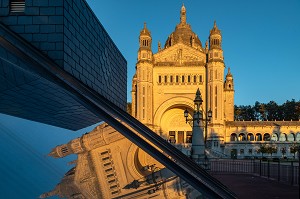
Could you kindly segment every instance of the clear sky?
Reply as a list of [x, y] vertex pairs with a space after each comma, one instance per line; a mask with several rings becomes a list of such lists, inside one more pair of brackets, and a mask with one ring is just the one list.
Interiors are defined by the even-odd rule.
[[[223, 47], [226, 67], [230, 67], [234, 77], [235, 89], [235, 104], [240, 105], [254, 105], [255, 101], [266, 102], [273, 100], [280, 104], [292, 99], [300, 100], [300, 89], [299, 85], [300, 65], [300, 0], [252, 0], [246, 1], [234, 0], [216, 0], [212, 1], [194, 0], [173, 0], [153, 1], [131, 0], [124, 1], [118, 0], [101, 1], [97, 0], [87, 0], [93, 10], [128, 62], [128, 101], [131, 101], [131, 80], [134, 73], [138, 47], [138, 37], [144, 22], [147, 22], [147, 27], [151, 31], [153, 43], [152, 48], [156, 54], [158, 41], [164, 44], [169, 34], [173, 32], [177, 23], [179, 23], [179, 12], [183, 2], [187, 11], [187, 22], [192, 26], [192, 30], [197, 34], [203, 45], [208, 38], [209, 32], [213, 25], [215, 19], [223, 37]], [[36, 198], [38, 194], [52, 189], [69, 167], [65, 164], [73, 158], [63, 160], [54, 160], [45, 156], [56, 145], [66, 143], [71, 139], [80, 136], [84, 133], [90, 131], [93, 127], [74, 132], [0, 114], [0, 186], [1, 196], [8, 198]]]

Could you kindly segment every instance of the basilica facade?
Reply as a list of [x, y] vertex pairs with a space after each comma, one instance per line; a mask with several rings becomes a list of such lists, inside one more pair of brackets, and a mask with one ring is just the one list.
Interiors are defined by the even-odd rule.
[[158, 42], [158, 53], [152, 53], [152, 41], [150, 32], [145, 25], [140, 33], [139, 40], [139, 48], [135, 74], [132, 81], [132, 115], [159, 134], [167, 139], [171, 139], [179, 143], [189, 142], [191, 134], [191, 126], [185, 122], [183, 112], [187, 109], [191, 114], [194, 109], [194, 104], [195, 92], [199, 88], [203, 98], [202, 110], [204, 117], [208, 110], [212, 110], [213, 116], [209, 124], [209, 130], [208, 135], [213, 134], [223, 139], [224, 121], [233, 121], [234, 115], [234, 89], [233, 78], [229, 69], [224, 80], [225, 67], [222, 46], [222, 35], [215, 22], [209, 34], [209, 41], [203, 46], [198, 36], [193, 32], [191, 27], [186, 20], [186, 10], [183, 5], [180, 12], [180, 22], [176, 27], [174, 32], [169, 35], [163, 47]]
[[[278, 156], [281, 150], [287, 150], [291, 144], [297, 143], [300, 139], [300, 121], [289, 122], [263, 121], [248, 122], [234, 121], [234, 81], [230, 69], [225, 67], [222, 45], [222, 34], [215, 21], [209, 33], [208, 39], [203, 46], [197, 34], [192, 31], [191, 25], [187, 23], [187, 14], [186, 9], [183, 5], [180, 11], [180, 21], [176, 26], [174, 31], [168, 37], [164, 45], [158, 42], [158, 52], [154, 53], [152, 50], [152, 40], [151, 33], [145, 24], [139, 35], [139, 47], [137, 57], [136, 72], [132, 80], [132, 115], [155, 132], [176, 145], [181, 146], [186, 146], [191, 142], [192, 132], [192, 128], [190, 124], [186, 122], [183, 114], [186, 109], [190, 113], [189, 118], [191, 118], [194, 110], [194, 104], [195, 92], [199, 87], [203, 101], [201, 109], [203, 116], [204, 129], [207, 139], [207, 146], [211, 149], [211, 153], [218, 154], [218, 156], [229, 156], [242, 158], [246, 156], [258, 156], [259, 147], [263, 144], [275, 144], [278, 150]], [[208, 122], [207, 114], [211, 110], [212, 116]]]

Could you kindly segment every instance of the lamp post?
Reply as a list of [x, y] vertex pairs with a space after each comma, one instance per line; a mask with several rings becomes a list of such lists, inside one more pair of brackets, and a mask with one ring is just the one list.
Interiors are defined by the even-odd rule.
[[[207, 118], [203, 119], [203, 111], [200, 110], [203, 101], [201, 95], [199, 88], [198, 87], [194, 101], [194, 107], [193, 118], [192, 120], [188, 119], [189, 113], [187, 109], [184, 112], [184, 116], [186, 119], [186, 124], [188, 121], [192, 121], [192, 132], [193, 130], [192, 137], [192, 150], [191, 157], [196, 161], [201, 164], [205, 164], [204, 163], [207, 159], [205, 152], [205, 145], [207, 137], [207, 123], [210, 119], [212, 115], [212, 111], [210, 110], [207, 112], [206, 117]], [[207, 122], [205, 124], [205, 138], [203, 135], [204, 130], [203, 127], [203, 122]]]

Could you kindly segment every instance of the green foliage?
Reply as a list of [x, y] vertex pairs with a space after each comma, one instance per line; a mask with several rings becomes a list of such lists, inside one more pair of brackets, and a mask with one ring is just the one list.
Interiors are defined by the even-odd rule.
[[274, 101], [270, 101], [269, 103], [265, 103], [255, 102], [255, 106], [249, 106], [251, 105], [246, 106], [242, 105], [238, 106], [235, 105], [234, 108], [235, 120], [240, 121], [244, 121], [242, 120], [249, 121], [254, 120], [261, 121], [265, 121], [267, 120], [272, 121], [276, 121], [274, 120], [280, 121], [284, 120], [287, 121], [291, 121], [291, 120], [295, 121], [300, 119], [300, 99], [297, 103], [293, 98], [291, 101], [287, 100], [284, 104], [280, 105], [279, 105]]
[[260, 147], [257, 151], [258, 153], [262, 153], [262, 157], [264, 153], [267, 153], [267, 149], [266, 145], [260, 145]]
[[295, 158], [295, 154], [296, 154], [300, 146], [299, 144], [292, 144], [290, 147], [290, 153], [293, 153], [294, 154], [294, 158]]
[[277, 153], [277, 147], [275, 146], [267, 146], [267, 153], [271, 154], [271, 157], [273, 153]]
[[271, 157], [273, 153], [277, 153], [277, 147], [272, 145], [268, 145], [262, 144], [264, 145], [260, 145], [260, 147], [257, 151], [258, 153], [262, 153], [262, 157], [264, 153], [272, 154], [271, 155]]

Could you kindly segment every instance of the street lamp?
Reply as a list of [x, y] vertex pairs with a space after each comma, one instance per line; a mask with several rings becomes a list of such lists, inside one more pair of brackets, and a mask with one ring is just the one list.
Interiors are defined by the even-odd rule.
[[[207, 124], [210, 120], [212, 116], [212, 112], [210, 109], [205, 115], [205, 120], [203, 117], [203, 111], [200, 110], [203, 101], [201, 95], [200, 91], [198, 88], [196, 94], [194, 101], [194, 108], [193, 117], [192, 119], [188, 119], [189, 113], [187, 109], [184, 111], [184, 116], [186, 119], [186, 123], [190, 122], [188, 121], [192, 121], [192, 128], [193, 126], [192, 135], [192, 158], [195, 160], [199, 161], [199, 160], [203, 163], [207, 158], [205, 152], [205, 147], [207, 136]], [[203, 122], [205, 122], [205, 137], [204, 139], [203, 133], [204, 131], [203, 126]]]

